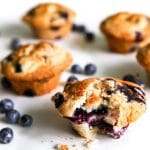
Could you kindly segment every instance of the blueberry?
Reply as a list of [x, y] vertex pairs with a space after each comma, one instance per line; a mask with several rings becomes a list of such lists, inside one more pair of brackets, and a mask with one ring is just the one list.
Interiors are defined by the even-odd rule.
[[11, 84], [9, 80], [5, 77], [2, 77], [1, 82], [1, 83], [3, 87], [3, 88], [8, 89], [12, 88], [11, 87]]
[[73, 24], [72, 29], [72, 31], [81, 33], [85, 33], [86, 31], [86, 27], [83, 25], [81, 25]]
[[77, 81], [79, 79], [77, 77], [72, 75], [72, 76], [69, 77], [67, 81], [68, 82]]
[[13, 124], [18, 123], [18, 122], [20, 118], [20, 113], [16, 110], [11, 110], [7, 112], [5, 118], [6, 116], [6, 122], [11, 123], [9, 124]]
[[32, 125], [33, 119], [30, 115], [26, 114], [22, 116], [20, 120], [20, 124], [24, 127], [28, 127]]
[[0, 132], [0, 143], [7, 144], [11, 142], [14, 136], [13, 131], [11, 128], [3, 128]]
[[95, 37], [94, 33], [90, 32], [86, 32], [88, 33], [85, 33], [85, 40], [89, 42], [90, 42], [94, 41]]
[[137, 43], [142, 41], [143, 39], [142, 33], [138, 31], [136, 31], [135, 34], [135, 40]]
[[86, 65], [84, 70], [86, 75], [94, 75], [92, 74], [96, 73], [97, 68], [96, 67], [95, 65], [90, 63], [91, 64], [88, 64]]
[[3, 113], [7, 112], [14, 109], [14, 104], [12, 100], [8, 99], [4, 99], [0, 101], [0, 112]]
[[20, 47], [21, 43], [20, 45], [20, 40], [16, 38], [15, 38], [13, 39], [12, 40], [10, 46], [11, 49], [14, 50], [15, 50]]
[[59, 14], [62, 18], [67, 19], [68, 17], [68, 13], [66, 12], [60, 11]]
[[132, 75], [130, 74], [128, 74], [124, 76], [123, 79], [123, 80], [135, 83], [141, 86], [142, 87], [144, 87], [144, 83], [139, 79], [138, 79]]
[[71, 70], [72, 73], [78, 73], [79, 74], [83, 72], [81, 66], [77, 64], [73, 64], [75, 65], [72, 65]]
[[125, 75], [123, 78], [123, 80], [133, 82], [135, 81], [135, 77], [133, 75], [129, 74]]
[[78, 31], [78, 25], [74, 24], [72, 26], [72, 31], [74, 32]]
[[20, 64], [18, 62], [15, 66], [15, 72], [18, 73], [22, 72], [22, 69]]
[[64, 97], [63, 94], [59, 93], [56, 93], [54, 97], [55, 106], [57, 109], [60, 105], [61, 107], [61, 105], [64, 101]]

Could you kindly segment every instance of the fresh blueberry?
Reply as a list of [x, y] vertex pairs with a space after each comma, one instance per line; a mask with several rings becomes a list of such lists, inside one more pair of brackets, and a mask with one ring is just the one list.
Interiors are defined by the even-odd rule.
[[63, 94], [59, 93], [56, 93], [54, 96], [55, 107], [57, 108], [64, 102], [64, 98]]
[[22, 72], [22, 69], [20, 64], [18, 62], [15, 67], [15, 72], [18, 73]]
[[85, 40], [89, 42], [90, 42], [94, 41], [95, 37], [94, 33], [90, 32], [86, 32], [88, 33], [85, 33]]
[[73, 75], [69, 77], [67, 81], [68, 82], [77, 81], [79, 79], [75, 76]]
[[20, 120], [20, 124], [24, 127], [28, 127], [32, 125], [33, 119], [30, 115], [26, 114], [22, 116]]
[[135, 77], [133, 75], [129, 74], [125, 75], [123, 78], [123, 80], [133, 82], [135, 82]]
[[123, 80], [135, 83], [141, 86], [142, 87], [144, 87], [144, 83], [139, 79], [138, 79], [134, 76], [130, 74], [128, 74], [124, 76], [123, 79]]
[[83, 25], [81, 25], [73, 24], [72, 29], [72, 31], [81, 33], [85, 33], [86, 31], [86, 27]]
[[4, 99], [0, 101], [0, 112], [3, 113], [7, 112], [14, 109], [14, 104], [12, 100], [8, 99]]
[[3, 128], [0, 132], [0, 143], [7, 144], [11, 142], [14, 136], [13, 131], [11, 128]]
[[11, 123], [9, 124], [13, 124], [18, 123], [18, 122], [20, 118], [20, 113], [16, 110], [11, 110], [7, 112], [5, 118], [6, 116], [6, 122]]
[[86, 75], [94, 75], [92, 74], [96, 73], [97, 68], [96, 67], [95, 65], [90, 63], [91, 64], [88, 64], [86, 65], [84, 70]]
[[77, 24], [73, 24], [72, 27], [72, 31], [74, 32], [78, 31], [78, 25]]
[[1, 83], [3, 87], [3, 88], [8, 89], [12, 88], [11, 87], [11, 84], [9, 80], [5, 77], [2, 77], [1, 82]]
[[12, 39], [10, 46], [11, 49], [14, 50], [15, 50], [19, 47], [20, 47], [21, 44], [19, 39], [17, 38], [13, 38], [15, 39]]
[[73, 64], [75, 65], [72, 65], [71, 70], [72, 73], [78, 73], [79, 74], [83, 72], [81, 66], [77, 64]]

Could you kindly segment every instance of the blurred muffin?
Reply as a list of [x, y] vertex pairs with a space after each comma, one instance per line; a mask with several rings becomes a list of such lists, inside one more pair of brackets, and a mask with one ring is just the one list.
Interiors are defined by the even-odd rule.
[[72, 10], [62, 5], [54, 3], [43, 3], [36, 6], [29, 11], [28, 11], [26, 15], [22, 18], [24, 22], [28, 24], [33, 30], [36, 36], [43, 39], [55, 39], [62, 38], [69, 34], [71, 30], [73, 22], [75, 16], [75, 12]]
[[41, 43], [32, 44], [28, 44], [21, 46], [10, 55], [1, 62], [2, 66], [2, 72], [5, 77], [10, 81], [14, 90], [19, 94], [32, 93], [35, 95], [42, 95], [50, 91], [56, 87], [58, 85], [61, 73], [69, 66], [72, 61], [72, 58], [70, 54], [63, 49], [51, 43], [43, 42], [39, 42]]
[[147, 74], [147, 75], [150, 82], [150, 44], [147, 44], [147, 45], [139, 49], [137, 55], [137, 60], [142, 67], [143, 65], [143, 67], [145, 70]]
[[102, 22], [100, 26], [101, 30], [104, 34], [112, 51], [114, 51], [120, 53], [126, 53], [134, 51], [150, 42], [150, 19], [149, 17], [142, 14], [138, 14], [126, 12], [120, 12], [118, 13], [113, 15], [107, 18]]
[[130, 82], [119, 80], [118, 79], [105, 77], [106, 78], [94, 78], [88, 79], [81, 81], [76, 81], [67, 83], [62, 93], [57, 93], [53, 96], [52, 100], [54, 101], [56, 109], [61, 116], [71, 121], [74, 129], [83, 137], [91, 139], [96, 133], [100, 132], [100, 133], [109, 135], [115, 138], [120, 138], [130, 124], [138, 119], [142, 115], [146, 108], [145, 93], [141, 87], [137, 85]]

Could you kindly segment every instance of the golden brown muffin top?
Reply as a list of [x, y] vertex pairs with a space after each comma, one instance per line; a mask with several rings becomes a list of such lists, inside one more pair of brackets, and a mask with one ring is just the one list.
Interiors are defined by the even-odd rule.
[[2, 72], [7, 78], [11, 80], [26, 81], [31, 81], [49, 78], [61, 73], [63, 71], [67, 68], [72, 61], [72, 57], [71, 56], [67, 51], [52, 43], [44, 42], [40, 42], [38, 43], [22, 45], [9, 56], [2, 61]]
[[147, 70], [150, 70], [150, 44], [149, 44], [145, 46], [141, 48], [140, 48], [137, 54], [137, 59], [140, 64]]
[[62, 26], [69, 22], [72, 22], [75, 16], [75, 12], [69, 8], [60, 4], [54, 3], [43, 3], [36, 6], [29, 11], [27, 13], [24, 17], [23, 15], [23, 21], [27, 23], [32, 27], [36, 29], [40, 29], [42, 30], [52, 28], [56, 28], [60, 26]]
[[109, 36], [110, 36], [121, 39], [126, 40], [134, 40], [138, 42], [139, 39], [139, 41], [147, 37], [148, 36], [150, 36], [150, 19], [149, 17], [142, 14], [131, 13], [127, 12], [119, 12], [105, 19], [101, 24], [101, 29], [103, 33]]

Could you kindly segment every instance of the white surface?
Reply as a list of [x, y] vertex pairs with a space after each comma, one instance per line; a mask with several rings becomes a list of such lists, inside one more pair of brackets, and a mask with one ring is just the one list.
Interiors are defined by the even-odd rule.
[[[141, 79], [143, 79], [146, 83], [146, 79], [144, 71], [137, 63], [135, 57], [135, 53], [126, 55], [116, 54], [108, 51], [107, 45], [104, 38], [100, 36], [98, 29], [99, 23], [102, 19], [108, 15], [121, 10], [126, 10], [138, 12], [149, 13], [149, 9], [148, 0], [127, 0], [123, 1], [113, 0], [104, 0], [103, 2], [99, 0], [78, 1], [74, 0], [69, 1], [65, 0], [54, 0], [63, 3], [76, 10], [78, 15], [76, 21], [82, 23], [86, 24], [86, 26], [97, 34], [97, 38], [95, 42], [90, 44], [86, 43], [83, 38], [79, 35], [72, 34], [67, 38], [61, 41], [55, 41], [60, 45], [68, 49], [74, 55], [74, 62], [81, 64], [83, 66], [89, 62], [93, 62], [97, 64], [98, 70], [97, 74], [94, 76], [112, 76], [121, 78], [125, 73], [139, 74]], [[9, 125], [3, 121], [3, 115], [0, 115], [0, 128], [8, 126], [12, 128], [14, 132], [14, 139], [11, 144], [5, 145], [0, 144], [0, 150], [29, 150], [33, 149], [38, 150], [53, 150], [55, 145], [61, 143], [68, 144], [71, 146], [74, 144], [78, 146], [78, 150], [83, 150], [82, 144], [84, 143], [84, 139], [78, 136], [72, 132], [70, 124], [65, 120], [59, 117], [56, 112], [53, 105], [50, 100], [51, 96], [57, 91], [62, 90], [62, 85], [50, 94], [40, 97], [29, 98], [21, 96], [18, 96], [1, 88], [0, 89], [0, 99], [7, 98], [11, 98], [15, 102], [15, 106], [22, 114], [27, 113], [31, 114], [33, 116], [34, 120], [33, 126], [29, 128], [24, 128], [17, 125]], [[12, 51], [8, 50], [8, 45], [12, 37], [21, 37], [22, 42], [31, 42], [31, 32], [28, 27], [23, 24], [19, 19], [28, 9], [43, 0], [5, 0], [1, 1], [0, 10], [0, 59]], [[150, 129], [150, 116], [149, 105], [146, 113], [135, 123], [131, 126], [130, 126], [125, 134], [121, 139], [115, 140], [111, 138], [99, 135], [98, 137], [98, 141], [93, 148], [93, 150], [122, 150], [135, 149], [140, 150], [146, 147], [150, 147], [149, 137]], [[69, 72], [65, 72], [62, 77], [62, 83], [66, 80], [70, 74]], [[86, 76], [76, 75], [82, 80]], [[149, 99], [148, 92], [150, 89], [148, 87], [147, 92], [147, 99]]]

